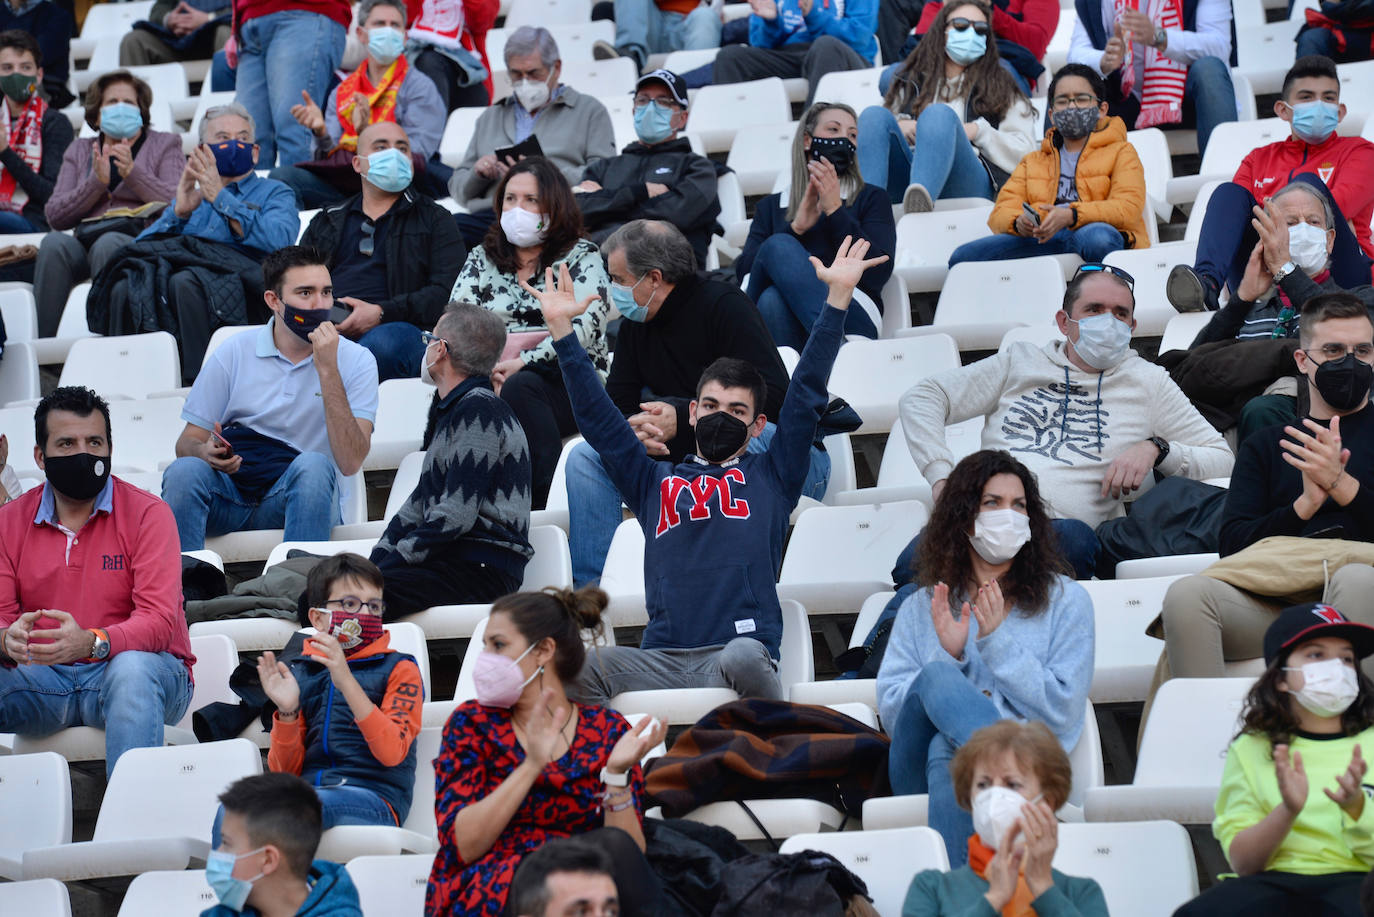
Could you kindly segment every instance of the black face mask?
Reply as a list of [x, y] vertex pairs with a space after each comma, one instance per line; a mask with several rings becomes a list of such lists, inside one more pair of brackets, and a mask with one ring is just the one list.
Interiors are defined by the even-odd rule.
[[55, 491], [70, 499], [77, 501], [90, 500], [97, 496], [104, 487], [110, 475], [110, 457], [82, 453], [60, 456], [44, 456], [44, 470], [47, 481]]
[[326, 321], [330, 320], [330, 311], [322, 309], [301, 309], [284, 303], [284, 312], [283, 321], [287, 328], [303, 340], [309, 342], [309, 335]]
[[810, 154], [811, 158], [815, 160], [825, 159], [829, 161], [839, 175], [843, 176], [850, 168], [856, 152], [856, 144], [846, 137], [817, 137], [813, 135], [811, 139]]
[[749, 438], [749, 425], [724, 410], [698, 417], [695, 427], [698, 455], [708, 462], [717, 463], [725, 461], [745, 446]]
[[1314, 383], [1323, 400], [1337, 412], [1355, 411], [1370, 393], [1374, 375], [1374, 366], [1357, 359], [1353, 353], [1348, 353], [1340, 360], [1328, 360], [1318, 366], [1314, 378]]

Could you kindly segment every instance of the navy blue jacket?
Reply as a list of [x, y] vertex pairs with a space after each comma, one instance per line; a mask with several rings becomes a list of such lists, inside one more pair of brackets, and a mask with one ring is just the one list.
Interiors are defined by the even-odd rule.
[[579, 429], [601, 458], [607, 472], [645, 531], [644, 563], [648, 623], [639, 646], [646, 649], [720, 646], [741, 635], [761, 641], [776, 660], [779, 656], [782, 624], [776, 585], [787, 521], [803, 489], [816, 427], [828, 403], [827, 381], [841, 342], [845, 312], [826, 305], [814, 326], [783, 402], [774, 437], [765, 453], [749, 454], [719, 466], [690, 455], [680, 465], [652, 459], [605, 391], [575, 335], [568, 334], [554, 343]]
[[[310, 890], [305, 901], [296, 913], [296, 917], [363, 917], [358, 894], [350, 876], [342, 865], [324, 860], [315, 860], [312, 864], [308, 878]], [[234, 911], [221, 904], [202, 911], [200, 917], [256, 917], [261, 912], [251, 907], [246, 907], [241, 911]]]

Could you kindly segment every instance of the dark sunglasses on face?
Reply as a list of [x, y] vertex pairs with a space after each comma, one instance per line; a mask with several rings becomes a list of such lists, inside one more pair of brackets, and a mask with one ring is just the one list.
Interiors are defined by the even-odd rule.
[[989, 26], [987, 22], [976, 22], [963, 17], [959, 17], [948, 20], [948, 25], [958, 31], [963, 31], [972, 27], [976, 35], [985, 36], [989, 31]]

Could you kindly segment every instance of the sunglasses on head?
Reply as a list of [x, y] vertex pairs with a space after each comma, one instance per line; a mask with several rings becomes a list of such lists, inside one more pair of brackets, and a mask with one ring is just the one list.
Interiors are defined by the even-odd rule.
[[1108, 264], [1096, 263], [1088, 263], [1080, 266], [1076, 271], [1072, 279], [1077, 280], [1082, 274], [1103, 273], [1110, 274], [1121, 279], [1133, 293], [1135, 280], [1132, 275], [1121, 269]]
[[947, 25], [958, 31], [963, 31], [972, 27], [976, 35], [985, 36], [989, 31], [989, 26], [987, 22], [975, 21], [970, 20], [964, 17], [959, 17], [948, 20]]

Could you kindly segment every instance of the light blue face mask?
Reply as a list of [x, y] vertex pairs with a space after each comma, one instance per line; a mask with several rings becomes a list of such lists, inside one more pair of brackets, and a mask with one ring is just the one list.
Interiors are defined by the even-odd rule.
[[368, 54], [381, 65], [389, 65], [400, 56], [404, 48], [404, 36], [401, 30], [389, 26], [368, 29]]
[[1339, 122], [1339, 108], [1337, 104], [1320, 100], [1314, 100], [1290, 106], [1293, 113], [1292, 128], [1295, 135], [1308, 144], [1317, 145], [1326, 141], [1337, 129]]
[[957, 64], [964, 66], [970, 65], [985, 55], [987, 47], [986, 36], [978, 35], [971, 26], [963, 30], [950, 28], [947, 32], [945, 50], [948, 57]]
[[655, 103], [650, 103], [634, 110], [634, 125], [638, 138], [646, 144], [655, 144], [666, 140], [673, 132], [671, 125], [673, 110], [664, 111]]
[[612, 282], [608, 288], [611, 301], [625, 319], [639, 323], [646, 322], [648, 315], [648, 304], [640, 305], [634, 300], [633, 291], [644, 278], [643, 275], [632, 287]]
[[101, 109], [100, 130], [108, 138], [116, 140], [128, 139], [137, 135], [144, 125], [143, 118], [140, 110], [136, 105], [126, 102], [115, 102]]
[[207, 856], [205, 871], [207, 883], [215, 893], [221, 904], [237, 913], [242, 911], [254, 883], [265, 874], [261, 873], [252, 879], [238, 879], [232, 875], [237, 859], [261, 852], [266, 847], [261, 847], [237, 856], [225, 851], [214, 850]]
[[390, 193], [398, 193], [405, 190], [411, 184], [413, 177], [412, 157], [397, 148], [389, 148], [367, 155], [368, 170], [364, 177], [372, 184], [381, 190]]
[[1121, 363], [1128, 355], [1131, 336], [1130, 325], [1105, 312], [1079, 320], [1069, 319], [1079, 325], [1079, 340], [1073, 343], [1074, 351], [1090, 366], [1100, 371], [1106, 371]]

